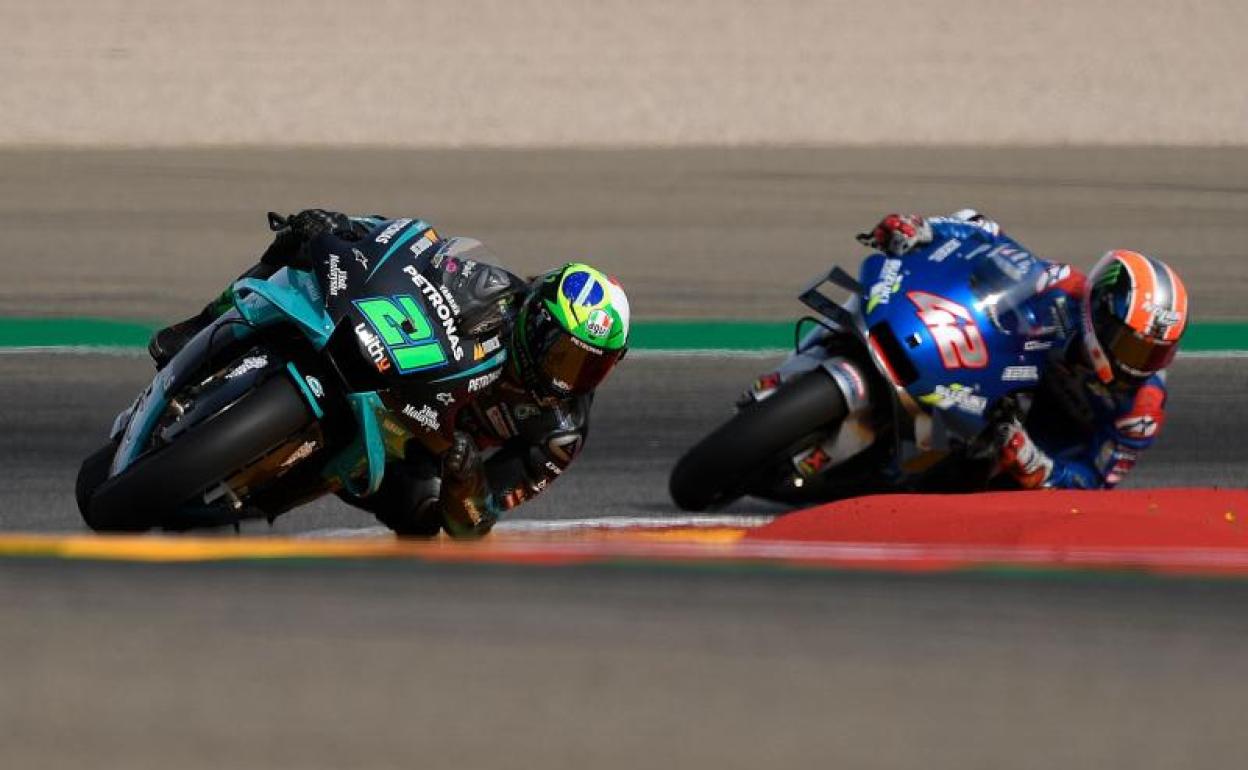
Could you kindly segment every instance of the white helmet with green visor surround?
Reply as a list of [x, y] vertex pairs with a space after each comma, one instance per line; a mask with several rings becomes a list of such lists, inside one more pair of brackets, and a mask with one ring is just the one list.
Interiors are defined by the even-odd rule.
[[592, 393], [626, 352], [629, 335], [630, 313], [628, 300], [622, 287], [615, 279], [584, 263], [569, 263], [561, 268], [535, 278], [518, 314], [513, 347], [519, 371], [527, 387], [538, 397], [567, 398]]

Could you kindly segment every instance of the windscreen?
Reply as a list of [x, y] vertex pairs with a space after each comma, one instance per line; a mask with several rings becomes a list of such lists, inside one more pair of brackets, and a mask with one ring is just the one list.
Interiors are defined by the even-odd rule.
[[998, 331], [1004, 334], [1030, 337], [1047, 336], [1059, 332], [1048, 309], [1050, 305], [1041, 295], [1048, 286], [1049, 275], [1044, 268], [1044, 264], [1020, 249], [999, 248], [979, 258], [972, 270], [972, 291], [977, 299], [976, 307], [991, 319]]

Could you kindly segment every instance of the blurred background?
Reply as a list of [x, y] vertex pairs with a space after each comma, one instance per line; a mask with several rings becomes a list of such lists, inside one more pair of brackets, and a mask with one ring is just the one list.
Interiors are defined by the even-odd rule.
[[[801, 313], [794, 294], [831, 263], [853, 268], [863, 253], [852, 237], [889, 211], [984, 210], [1039, 255], [1088, 267], [1106, 248], [1135, 248], [1169, 261], [1186, 278], [1196, 321], [1242, 322], [1248, 218], [1248, 3], [1144, 0], [822, 0], [458, 0], [443, 2], [0, 0], [0, 266], [0, 316], [169, 322], [192, 314], [253, 261], [269, 241], [263, 213], [315, 207], [427, 219], [445, 233], [480, 237], [517, 273], [587, 258], [623, 279], [637, 319], [790, 320]], [[139, 566], [8, 560], [0, 564], [0, 767], [636, 767], [639, 763], [722, 768], [840, 763], [855, 767], [1223, 767], [1241, 756], [1243, 593], [1234, 584], [1081, 578], [1052, 582], [970, 576], [937, 579], [628, 567], [532, 569], [437, 565]], [[672, 516], [665, 479], [674, 458], [720, 419], [767, 359], [659, 358], [631, 357], [599, 395], [592, 438], [577, 468], [519, 517]], [[108, 356], [7, 351], [0, 359], [0, 530], [79, 531], [71, 484], [78, 464], [153, 371], [140, 351]], [[1247, 453], [1243, 360], [1223, 357], [1179, 361], [1166, 435], [1131, 479], [1137, 485], [1241, 484]], [[279, 534], [372, 525], [364, 514], [328, 501], [278, 520]], [[774, 515], [776, 507], [746, 503], [731, 512]]]
[[791, 317], [793, 290], [833, 259], [852, 265], [860, 252], [851, 237], [888, 210], [951, 211], [966, 205], [983, 208], [1039, 254], [1087, 264], [1109, 246], [1130, 246], [1175, 260], [1195, 287], [1195, 312], [1204, 317], [1237, 315], [1228, 295], [1244, 288], [1242, 272], [1225, 269], [1246, 235], [1237, 185], [1248, 162], [1236, 147], [1248, 140], [1248, 55], [1241, 44], [1248, 8], [1239, 2], [992, 2], [980, 0], [856, 2], [695, 0], [674, 5], [650, 0], [394, 2], [289, 2], [110, 0], [89, 4], [6, 0], [1, 13], [8, 40], [0, 55], [0, 147], [5, 148], [0, 208], [7, 230], [10, 282], [0, 292], [0, 313], [104, 315], [172, 319], [220, 290], [266, 244], [263, 211], [322, 206], [348, 211], [420, 216], [449, 232], [478, 235], [520, 272], [588, 254], [624, 278], [640, 316]]

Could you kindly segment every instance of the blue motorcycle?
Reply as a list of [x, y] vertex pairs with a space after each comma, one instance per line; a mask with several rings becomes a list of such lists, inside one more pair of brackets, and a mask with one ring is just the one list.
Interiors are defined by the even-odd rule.
[[[792, 504], [828, 501], [861, 494], [891, 491], [973, 491], [987, 488], [995, 469], [995, 426], [1002, 419], [1024, 416], [1053, 349], [1061, 349], [1074, 332], [1076, 313], [1057, 292], [1045, 292], [1060, 270], [1013, 244], [988, 244], [952, 239], [932, 244], [899, 258], [874, 253], [863, 261], [857, 281], [839, 267], [812, 283], [799, 297], [815, 314], [797, 322], [795, 351], [776, 371], [759, 378], [740, 400], [735, 415], [686, 452], [671, 473], [669, 490], [678, 507], [693, 511], [719, 507], [746, 495]], [[851, 292], [847, 302], [837, 304], [820, 290], [826, 284]]]

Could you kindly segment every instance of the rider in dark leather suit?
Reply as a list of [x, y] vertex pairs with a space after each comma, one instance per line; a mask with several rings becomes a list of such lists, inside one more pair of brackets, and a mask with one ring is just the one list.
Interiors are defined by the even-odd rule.
[[[479, 359], [503, 350], [507, 363], [446, 391], [410, 416], [420, 449], [387, 466], [380, 490], [362, 499], [340, 492], [345, 501], [369, 511], [399, 535], [432, 536], [442, 528], [455, 537], [486, 534], [502, 514], [539, 494], [567, 469], [584, 444], [594, 390], [626, 352], [629, 327], [629, 301], [616, 280], [585, 264], [571, 263], [527, 281], [494, 264], [492, 255], [478, 242], [463, 238], [442, 239], [431, 226], [418, 220], [390, 220], [379, 216], [357, 217], [312, 208], [286, 219], [271, 214], [270, 224], [278, 233], [260, 261], [244, 275], [266, 279], [283, 266], [310, 268], [309, 243], [324, 238], [353, 242], [369, 239], [427, 239], [432, 250], [428, 268], [415, 281], [428, 282], [455, 312], [455, 322], [474, 343], [473, 355]], [[163, 366], [192, 336], [231, 306], [228, 291], [194, 317], [156, 332], [148, 347], [158, 366]], [[398, 416], [403, 417], [402, 397], [382, 395]]]

